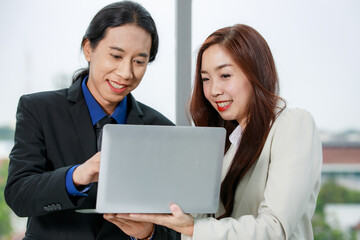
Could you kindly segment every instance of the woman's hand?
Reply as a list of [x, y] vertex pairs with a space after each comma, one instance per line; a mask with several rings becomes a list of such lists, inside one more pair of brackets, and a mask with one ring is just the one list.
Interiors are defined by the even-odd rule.
[[194, 224], [194, 220], [192, 216], [188, 214], [184, 214], [180, 207], [175, 204], [170, 205], [170, 210], [172, 214], [114, 214], [114, 218], [127, 219], [132, 221], [149, 222], [159, 225], [162, 225], [189, 236], [193, 235]]
[[149, 222], [145, 222], [133, 221], [127, 218], [123, 218], [117, 217], [117, 214], [104, 214], [104, 219], [114, 224], [120, 228], [123, 232], [130, 236], [135, 237], [139, 239], [143, 239], [151, 235], [152, 232], [154, 228], [154, 224]]
[[73, 181], [75, 185], [76, 186], [83, 185], [87, 185], [93, 182], [97, 182], [98, 180], [100, 164], [100, 152], [98, 152], [85, 162], [77, 167], [76, 168], [73, 173]]

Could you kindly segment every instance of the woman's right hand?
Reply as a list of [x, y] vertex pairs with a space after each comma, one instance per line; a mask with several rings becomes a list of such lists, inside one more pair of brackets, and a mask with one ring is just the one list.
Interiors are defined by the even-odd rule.
[[87, 185], [93, 182], [97, 182], [98, 180], [99, 171], [100, 165], [100, 160], [101, 152], [98, 152], [85, 162], [77, 167], [74, 171], [73, 174], [73, 181], [75, 186], [83, 185]]

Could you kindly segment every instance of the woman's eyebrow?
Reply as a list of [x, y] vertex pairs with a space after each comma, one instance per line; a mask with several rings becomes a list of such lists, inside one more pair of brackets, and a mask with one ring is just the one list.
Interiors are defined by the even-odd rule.
[[[232, 64], [224, 63], [226, 64], [222, 64], [216, 67], [215, 70], [217, 71], [225, 67], [232, 66], [234, 65]], [[208, 72], [205, 70], [201, 70], [200, 74], [201, 73], [205, 74]]]
[[225, 67], [232, 66], [234, 65], [226, 63], [224, 64], [222, 64], [216, 67], [216, 68], [214, 69], [219, 70]]

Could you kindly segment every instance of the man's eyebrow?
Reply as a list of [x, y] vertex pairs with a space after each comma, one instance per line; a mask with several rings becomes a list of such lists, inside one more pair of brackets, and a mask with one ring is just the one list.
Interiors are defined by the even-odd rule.
[[[121, 52], [125, 52], [126, 51], [119, 47], [110, 47], [110, 49], [116, 50]], [[139, 53], [138, 56], [146, 58], [149, 56], [147, 53]]]
[[125, 52], [122, 48], [116, 47], [110, 47], [110, 49], [116, 50], [121, 52]]
[[146, 58], [148, 58], [149, 55], [146, 53], [139, 53], [138, 56]]

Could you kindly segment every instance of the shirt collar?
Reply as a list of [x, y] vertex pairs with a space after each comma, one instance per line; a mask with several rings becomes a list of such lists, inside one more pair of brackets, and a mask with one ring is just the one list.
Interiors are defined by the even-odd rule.
[[240, 124], [233, 130], [234, 131], [230, 134], [229, 139], [232, 144], [236, 144], [238, 146], [241, 140], [242, 134], [242, 129], [240, 125]]
[[[106, 116], [106, 114], [104, 111], [92, 95], [87, 86], [86, 85], [86, 81], [87, 83], [88, 76], [86, 76], [83, 81], [82, 84], [82, 89], [84, 96], [90, 115], [92, 122], [93, 126], [94, 125], [100, 120]], [[118, 124], [125, 124], [126, 122], [127, 108], [127, 96], [125, 96], [123, 100], [117, 105], [114, 111], [111, 116], [115, 119]]]

